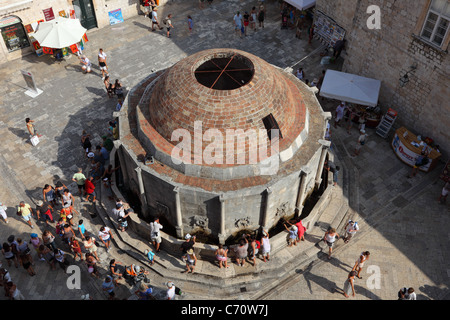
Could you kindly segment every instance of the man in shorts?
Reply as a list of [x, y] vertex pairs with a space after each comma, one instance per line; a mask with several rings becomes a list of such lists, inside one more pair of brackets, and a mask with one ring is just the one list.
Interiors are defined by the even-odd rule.
[[[82, 192], [85, 188], [85, 184], [86, 178], [84, 174], [82, 172], [82, 168], [78, 168], [78, 172], [73, 175], [72, 181], [76, 182], [78, 187], [80, 197], [82, 196]], [[84, 193], [85, 195], [85, 192]]]
[[106, 60], [107, 55], [106, 54], [103, 50], [102, 48], [99, 49], [98, 58], [99, 66], [102, 73], [102, 80], [104, 80], [106, 75], [109, 75]]
[[170, 13], [164, 21], [164, 23], [166, 27], [167, 33], [167, 37], [170, 38], [170, 31], [173, 27], [174, 28], [171, 21], [172, 17], [172, 13], [171, 15]]
[[159, 24], [157, 12], [158, 10], [159, 9], [155, 7], [152, 12], [151, 16], [152, 24], [152, 31], [155, 31], [155, 25], [161, 30], [163, 29]]
[[31, 206], [23, 201], [21, 201], [18, 208], [18, 215], [21, 215], [24, 221], [32, 228], [34, 228], [34, 227], [31, 222], [32, 210]]
[[159, 218], [155, 218], [153, 222], [150, 223], [150, 237], [153, 244], [157, 253], [158, 252], [160, 251], [160, 246], [162, 239], [161, 241], [160, 230], [164, 227], [160, 224], [159, 223]]
[[110, 242], [113, 237], [111, 232], [109, 228], [105, 226], [102, 226], [98, 234], [99, 237], [105, 246], [106, 247], [106, 251], [109, 252], [110, 248]]

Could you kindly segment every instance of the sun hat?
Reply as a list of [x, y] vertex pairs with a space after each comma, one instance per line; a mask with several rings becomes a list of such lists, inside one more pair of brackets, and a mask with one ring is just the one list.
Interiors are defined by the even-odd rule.
[[43, 201], [42, 200], [38, 200], [36, 203], [37, 206], [42, 206], [43, 205]]
[[194, 253], [193, 249], [189, 249], [187, 252], [187, 254], [193, 254]]

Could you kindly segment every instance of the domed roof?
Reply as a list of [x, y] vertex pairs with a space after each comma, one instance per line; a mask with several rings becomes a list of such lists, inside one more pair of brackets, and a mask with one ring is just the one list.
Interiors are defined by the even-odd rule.
[[[270, 146], [264, 145], [265, 141], [277, 142], [280, 153], [289, 148], [292, 155], [299, 147], [299, 135], [306, 141], [307, 133], [307, 109], [303, 101], [299, 82], [295, 77], [251, 54], [236, 49], [212, 49], [199, 52], [180, 61], [168, 69], [154, 82], [149, 100], [148, 121], [155, 133], [150, 138], [156, 151], [173, 155], [173, 148], [183, 141], [191, 145], [191, 165], [199, 165], [218, 168], [224, 168], [250, 164], [254, 145], [246, 138], [244, 149], [238, 149], [237, 140], [227, 140], [227, 130], [235, 130], [236, 136], [245, 137], [248, 132], [265, 133], [265, 138], [260, 135], [257, 143], [258, 153], [258, 163], [270, 156]], [[195, 161], [195, 152], [204, 155], [213, 141], [223, 146], [223, 161], [214, 163], [203, 162], [199, 163]], [[269, 128], [280, 128], [280, 138], [270, 140]], [[231, 146], [233, 161], [226, 161], [226, 157], [230, 156], [227, 148]], [[217, 131], [223, 135], [223, 141], [216, 140]], [[240, 156], [245, 156], [245, 164], [236, 161]], [[269, 155], [265, 156], [260, 147], [266, 148]], [[190, 140], [184, 140], [186, 134], [190, 135]], [[211, 131], [215, 138], [208, 138]], [[184, 134], [182, 138], [176, 132]], [[293, 144], [297, 145], [292, 149]]]

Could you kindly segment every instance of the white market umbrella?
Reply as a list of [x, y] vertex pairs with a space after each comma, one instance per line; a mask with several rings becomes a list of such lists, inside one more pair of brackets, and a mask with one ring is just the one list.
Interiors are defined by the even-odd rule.
[[55, 48], [59, 49], [63, 48], [68, 47], [80, 41], [87, 30], [80, 23], [79, 19], [71, 19], [58, 16], [54, 19], [50, 21], [40, 23], [37, 30], [33, 36], [39, 43], [41, 47]]
[[378, 99], [381, 85], [381, 81], [352, 74], [331, 70], [327, 70], [320, 90], [320, 96], [333, 99], [344, 101], [361, 105], [375, 107], [378, 103]]

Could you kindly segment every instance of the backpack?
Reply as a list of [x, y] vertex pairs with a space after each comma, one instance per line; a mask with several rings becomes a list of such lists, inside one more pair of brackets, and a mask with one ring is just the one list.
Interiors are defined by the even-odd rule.
[[162, 19], [164, 20], [162, 21], [164, 25], [166, 25], [169, 19], [168, 18], [164, 18], [166, 19]]
[[420, 166], [423, 166], [429, 163], [429, 159], [428, 157], [424, 157], [421, 161]]
[[175, 287], [175, 294], [178, 295], [182, 295], [182, 291], [179, 287]]

